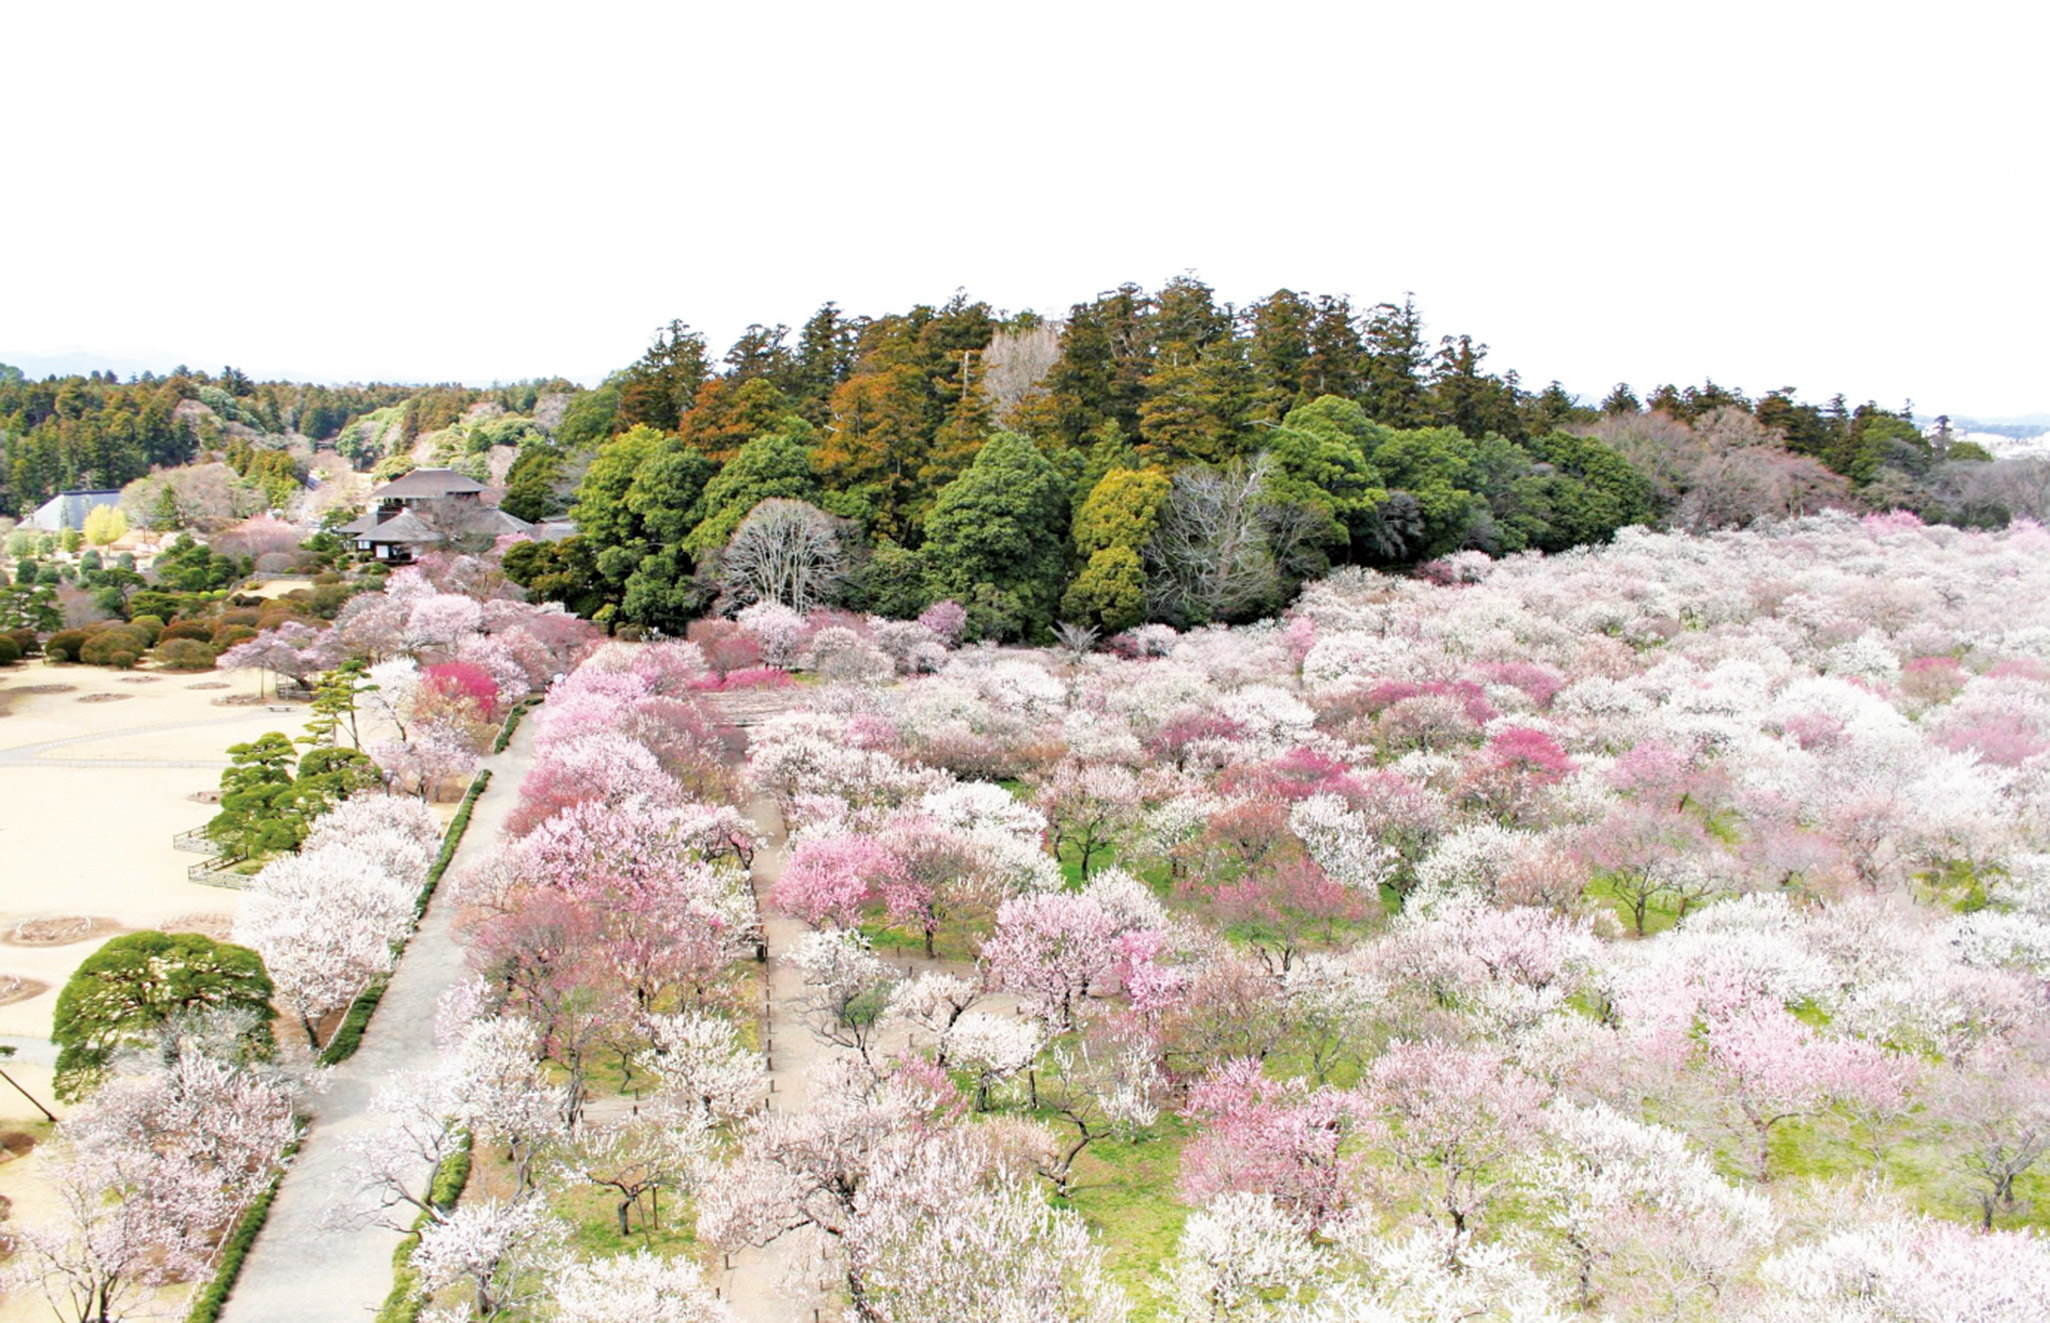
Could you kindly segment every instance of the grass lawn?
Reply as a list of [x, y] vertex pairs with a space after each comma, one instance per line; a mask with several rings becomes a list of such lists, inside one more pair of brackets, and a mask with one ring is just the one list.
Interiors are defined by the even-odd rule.
[[1157, 1267], [1171, 1255], [1189, 1211], [1174, 1191], [1181, 1151], [1189, 1136], [1186, 1126], [1164, 1115], [1153, 1137], [1132, 1141], [1105, 1139], [1092, 1144], [1075, 1162], [1075, 1191], [1069, 1202], [1101, 1237], [1112, 1276], [1133, 1296], [1136, 1320], [1159, 1319], [1161, 1304], [1152, 1286]]

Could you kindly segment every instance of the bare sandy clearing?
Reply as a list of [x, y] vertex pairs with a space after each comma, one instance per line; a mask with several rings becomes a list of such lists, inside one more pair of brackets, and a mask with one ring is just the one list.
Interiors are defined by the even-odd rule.
[[[0, 851], [10, 866], [0, 884], [0, 934], [11, 934], [18, 924], [64, 915], [94, 917], [94, 931], [62, 943], [0, 946], [0, 974], [43, 984], [41, 994], [0, 1007], [0, 1033], [46, 1039], [57, 990], [86, 955], [115, 933], [199, 914], [233, 915], [237, 893], [186, 881], [186, 868], [200, 858], [171, 848], [173, 834], [204, 824], [213, 810], [188, 796], [216, 785], [227, 747], [276, 729], [295, 734], [303, 716], [212, 707], [209, 693], [196, 693], [181, 684], [126, 685], [123, 673], [84, 667], [51, 668], [36, 663], [0, 674], [0, 701], [11, 710], [0, 735]], [[32, 1115], [34, 1111], [0, 1083], [0, 1120]], [[78, 697], [116, 694], [132, 701], [80, 703]], [[253, 691], [255, 677], [234, 677]]]

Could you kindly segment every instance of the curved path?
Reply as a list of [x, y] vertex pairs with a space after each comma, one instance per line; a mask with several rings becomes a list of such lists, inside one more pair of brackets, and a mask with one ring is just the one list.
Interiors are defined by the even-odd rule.
[[57, 766], [96, 769], [119, 768], [184, 768], [217, 769], [232, 765], [228, 760], [72, 759], [43, 757], [44, 752], [78, 745], [171, 731], [248, 721], [254, 708], [234, 715], [200, 720], [157, 724], [97, 732], [31, 744], [0, 748], [0, 766]]
[[[354, 1196], [347, 1139], [378, 1126], [369, 1106], [372, 1093], [395, 1071], [431, 1070], [440, 1063], [433, 1025], [441, 993], [467, 975], [463, 952], [451, 933], [453, 910], [445, 883], [412, 939], [355, 1055], [329, 1073], [326, 1093], [315, 1101], [313, 1125], [281, 1186], [264, 1229], [247, 1260], [221, 1319], [228, 1323], [364, 1323], [382, 1306], [391, 1289], [398, 1233], [382, 1226], [336, 1227], [329, 1211]], [[493, 849], [533, 757], [532, 722], [523, 723], [506, 751], [481, 762], [494, 776], [475, 804], [469, 827], [448, 872], [452, 876]]]

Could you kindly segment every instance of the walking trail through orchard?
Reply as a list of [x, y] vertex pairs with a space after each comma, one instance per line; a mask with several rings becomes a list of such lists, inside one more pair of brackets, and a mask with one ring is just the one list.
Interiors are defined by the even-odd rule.
[[[370, 1110], [371, 1097], [393, 1072], [433, 1070], [440, 1062], [434, 1030], [437, 1002], [445, 990], [467, 976], [463, 951], [452, 934], [454, 907], [444, 884], [412, 938], [356, 1054], [329, 1073], [327, 1090], [312, 1103], [313, 1121], [221, 1317], [226, 1323], [362, 1323], [382, 1307], [391, 1289], [398, 1232], [378, 1225], [342, 1227], [332, 1223], [330, 1209], [354, 1194], [348, 1139], [374, 1131], [380, 1123]], [[468, 829], [446, 875], [452, 878], [494, 849], [533, 758], [533, 722], [523, 723], [505, 752], [483, 760], [493, 779], [475, 804]]]
[[[434, 1016], [442, 992], [467, 976], [463, 949], [452, 932], [455, 908], [444, 885], [413, 936], [356, 1054], [329, 1073], [327, 1089], [312, 1104], [313, 1121], [223, 1313], [223, 1323], [363, 1323], [385, 1303], [391, 1289], [399, 1232], [379, 1225], [337, 1225], [333, 1210], [354, 1195], [349, 1140], [381, 1125], [369, 1106], [373, 1095], [394, 1072], [427, 1071], [439, 1065]], [[768, 1065], [763, 1105], [774, 1113], [807, 1107], [812, 1069], [845, 1050], [821, 1043], [803, 1024], [803, 975], [789, 959], [790, 948], [808, 931], [804, 923], [762, 907], [762, 925], [767, 955], [762, 1025]], [[714, 1260], [711, 1275], [738, 1323], [829, 1323], [842, 1317], [829, 1284], [802, 1277], [803, 1258], [793, 1236], [760, 1248], [737, 1250]], [[449, 869], [453, 878], [495, 849], [533, 759], [533, 723], [523, 723], [506, 751], [482, 762], [493, 774]], [[760, 796], [745, 807], [748, 817], [767, 842], [754, 856], [751, 879], [760, 900], [781, 874], [786, 854], [786, 828], [774, 799]], [[741, 741], [749, 727], [786, 703], [730, 704], [710, 703]], [[908, 971], [967, 967], [898, 955]]]

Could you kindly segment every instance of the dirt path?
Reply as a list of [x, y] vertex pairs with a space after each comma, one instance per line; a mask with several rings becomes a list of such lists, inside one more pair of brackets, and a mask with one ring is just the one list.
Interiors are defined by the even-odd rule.
[[[811, 1070], [848, 1050], [822, 1043], [806, 1026], [801, 1015], [803, 984], [801, 973], [787, 958], [792, 945], [811, 930], [801, 921], [774, 911], [766, 903], [767, 892], [781, 874], [787, 851], [785, 826], [774, 800], [762, 796], [747, 806], [747, 815], [769, 843], [756, 854], [752, 871], [768, 953], [765, 1022], [769, 1060], [767, 1106], [775, 1112], [800, 1110], [809, 1104]], [[724, 1257], [725, 1267], [714, 1275], [737, 1323], [810, 1323], [815, 1308], [821, 1323], [844, 1318], [830, 1284], [796, 1281], [800, 1255], [788, 1237], [763, 1248], [738, 1251]], [[892, 955], [892, 962], [910, 973], [944, 971], [973, 976], [973, 967], [964, 962], [929, 960], [920, 955]], [[880, 1044], [885, 1051], [904, 1047], [901, 1039]]]
[[[773, 1111], [800, 1110], [809, 1102], [809, 1071], [835, 1050], [819, 1042], [805, 1027], [797, 1010], [802, 992], [801, 974], [787, 959], [790, 946], [809, 930], [798, 920], [770, 911], [765, 902], [768, 891], [781, 873], [786, 853], [786, 831], [775, 801], [763, 796], [747, 806], [748, 817], [769, 842], [755, 856], [752, 871], [768, 953], [765, 1031], [769, 1060], [767, 1106]], [[812, 1318], [812, 1308], [822, 1304], [817, 1291], [789, 1291], [799, 1258], [787, 1238], [760, 1249], [749, 1248], [724, 1256], [730, 1267], [716, 1274], [722, 1293], [738, 1323], [794, 1323]], [[839, 1318], [837, 1310], [826, 1308], [819, 1318]]]
[[[316, 1101], [314, 1122], [221, 1318], [227, 1323], [362, 1323], [381, 1307], [390, 1290], [397, 1233], [377, 1226], [340, 1231], [327, 1225], [329, 1207], [350, 1198], [348, 1137], [376, 1129], [370, 1097], [393, 1071], [432, 1070], [440, 1061], [434, 1035], [435, 1004], [445, 989], [466, 975], [463, 952], [451, 933], [453, 909], [444, 891], [429, 909], [390, 984], [357, 1054], [331, 1072], [328, 1092]], [[493, 780], [478, 802], [449, 875], [478, 860], [495, 845], [533, 757], [532, 722], [523, 724], [506, 752], [484, 760]]]

